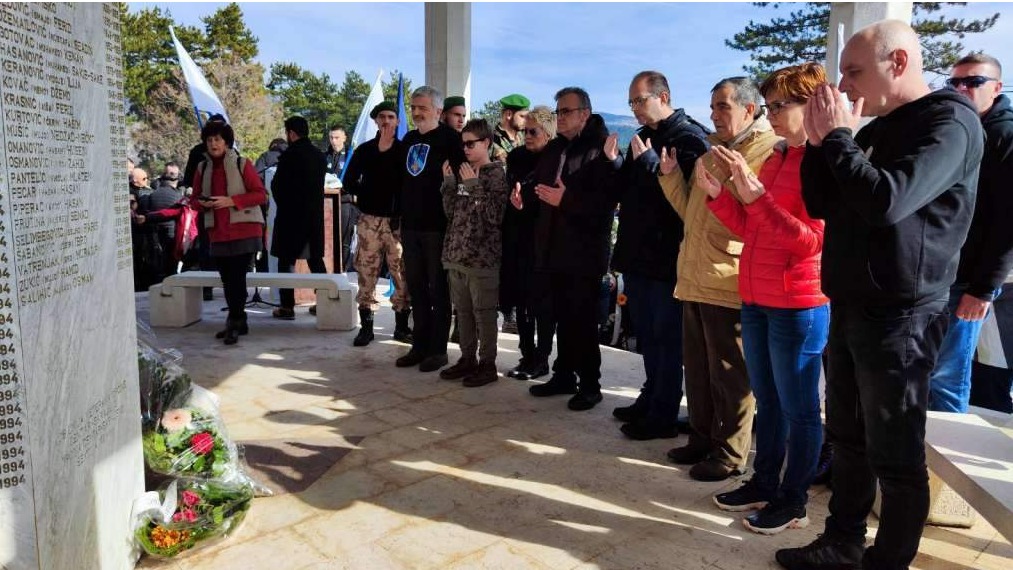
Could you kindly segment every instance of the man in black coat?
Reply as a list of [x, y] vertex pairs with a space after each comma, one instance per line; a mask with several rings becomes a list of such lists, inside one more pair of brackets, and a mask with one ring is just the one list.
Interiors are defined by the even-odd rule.
[[[912, 28], [901, 20], [883, 20], [856, 32], [842, 51], [840, 88], [855, 105], [852, 111], [841, 93], [829, 85], [820, 86], [805, 108], [808, 144], [800, 169], [803, 202], [811, 218], [826, 220], [820, 284], [832, 303], [826, 380], [826, 430], [833, 443], [832, 495], [824, 533], [807, 547], [777, 550], [776, 561], [789, 570], [843, 568], [906, 569], [915, 557], [929, 509], [929, 487], [925, 449], [928, 384], [947, 326], [947, 297], [956, 272], [959, 253], [971, 222], [984, 140], [980, 119], [968, 99], [951, 90], [932, 91], [924, 80], [920, 41]], [[877, 481], [883, 495], [875, 544], [865, 550], [866, 521], [876, 496]], [[861, 116], [876, 118], [858, 131]]]
[[[324, 251], [324, 217], [323, 206], [326, 165], [324, 156], [308, 139], [309, 129], [307, 121], [303, 117], [293, 116], [285, 120], [286, 137], [290, 145], [279, 158], [275, 175], [272, 181], [271, 190], [277, 209], [270, 254], [278, 258], [279, 273], [293, 273], [296, 259], [305, 259], [313, 273], [328, 273], [323, 259]], [[294, 320], [294, 289], [279, 289], [281, 306], [272, 313], [275, 318]]]
[[[957, 91], [968, 97], [978, 112], [987, 135], [987, 142], [981, 166], [973, 217], [967, 239], [962, 248], [955, 282], [950, 291], [949, 310], [949, 327], [935, 368], [930, 379], [929, 409], [935, 411], [967, 413], [971, 395], [971, 364], [985, 318], [1013, 267], [1013, 226], [1007, 219], [1013, 208], [1013, 191], [1009, 188], [1013, 181], [1013, 111], [1008, 98], [1002, 94], [1001, 65], [994, 57], [976, 52], [957, 61], [947, 83]], [[1009, 385], [1007, 374], [1005, 385], [1008, 400]]]
[[684, 175], [691, 173], [696, 159], [710, 149], [706, 137], [709, 131], [693, 120], [681, 109], [672, 109], [670, 88], [664, 75], [655, 71], [643, 71], [633, 78], [629, 91], [629, 106], [642, 127], [634, 137], [625, 159], [618, 152], [617, 134], [611, 134], [605, 147], [606, 156], [621, 170], [619, 228], [612, 263], [613, 269], [623, 274], [638, 350], [643, 355], [646, 380], [634, 405], [614, 409], [613, 415], [626, 423], [620, 428], [630, 439], [641, 440], [678, 436], [677, 419], [682, 396], [682, 304], [674, 296], [677, 258], [683, 235], [683, 223], [678, 214], [668, 204], [658, 180], [661, 148], [665, 148], [674, 154]]
[[549, 296], [557, 325], [557, 343], [558, 355], [553, 375], [547, 383], [530, 387], [529, 392], [536, 397], [575, 393], [568, 403], [570, 410], [581, 411], [591, 409], [602, 400], [600, 385], [601, 352], [598, 344], [597, 309], [601, 278], [608, 269], [609, 237], [616, 204], [614, 185], [616, 171], [602, 151], [608, 135], [603, 119], [592, 112], [590, 99], [586, 91], [577, 87], [567, 87], [556, 93], [557, 138], [550, 142], [543, 151], [535, 171], [536, 193], [540, 202], [535, 231], [535, 269], [541, 276], [545, 292]]

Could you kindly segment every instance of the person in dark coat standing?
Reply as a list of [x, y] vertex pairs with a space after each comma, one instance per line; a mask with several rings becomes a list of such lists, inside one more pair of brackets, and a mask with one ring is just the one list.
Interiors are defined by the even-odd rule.
[[611, 266], [623, 275], [639, 352], [643, 355], [646, 380], [634, 405], [615, 409], [612, 414], [625, 423], [620, 430], [631, 439], [645, 440], [678, 436], [677, 418], [683, 394], [682, 349], [682, 304], [674, 296], [679, 245], [683, 237], [683, 222], [674, 209], [669, 206], [658, 179], [662, 148], [674, 154], [684, 176], [691, 172], [696, 160], [711, 147], [706, 138], [709, 132], [680, 109], [673, 109], [669, 85], [664, 75], [656, 71], [644, 71], [634, 76], [629, 89], [629, 106], [642, 127], [636, 134], [625, 157], [619, 153], [617, 134], [611, 134], [604, 150], [607, 157], [621, 170], [619, 228]]
[[968, 97], [978, 112], [987, 136], [987, 142], [981, 166], [973, 217], [967, 239], [962, 247], [955, 281], [950, 290], [949, 309], [949, 326], [935, 367], [929, 381], [929, 409], [935, 411], [966, 413], [970, 404], [972, 360], [985, 319], [1013, 266], [1013, 224], [1008, 223], [1007, 218], [1013, 209], [1013, 193], [1009, 190], [1013, 175], [1013, 111], [1008, 98], [1002, 94], [1002, 65], [994, 57], [981, 53], [975, 53], [958, 60], [947, 82], [949, 86]]
[[[279, 158], [271, 189], [277, 207], [270, 254], [278, 258], [279, 273], [293, 273], [296, 259], [305, 259], [313, 273], [328, 273], [323, 259], [324, 251], [324, 215], [323, 206], [326, 163], [323, 155], [308, 139], [309, 129], [307, 121], [303, 117], [293, 116], [285, 120], [286, 135], [289, 145]], [[294, 289], [279, 289], [281, 306], [273, 312], [273, 317], [288, 320], [294, 319]]]
[[535, 230], [535, 270], [540, 273], [557, 323], [558, 355], [553, 374], [548, 382], [529, 388], [530, 393], [537, 397], [574, 394], [568, 403], [569, 409], [577, 411], [589, 410], [602, 401], [600, 386], [601, 353], [599, 348], [596, 310], [602, 277], [608, 269], [609, 239], [616, 203], [614, 187], [615, 168], [602, 151], [609, 133], [601, 116], [592, 113], [590, 98], [584, 89], [569, 86], [556, 93], [557, 137], [546, 146], [535, 170], [535, 191], [540, 203]]

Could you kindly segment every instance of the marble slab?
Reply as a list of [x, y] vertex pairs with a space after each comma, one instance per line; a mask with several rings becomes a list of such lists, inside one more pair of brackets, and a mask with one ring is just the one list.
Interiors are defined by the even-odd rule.
[[126, 142], [118, 10], [114, 4], [1, 3], [0, 8], [0, 567], [11, 570], [131, 569], [137, 559], [131, 544], [129, 515], [132, 500], [143, 491], [136, 360], [129, 213], [125, 166]]

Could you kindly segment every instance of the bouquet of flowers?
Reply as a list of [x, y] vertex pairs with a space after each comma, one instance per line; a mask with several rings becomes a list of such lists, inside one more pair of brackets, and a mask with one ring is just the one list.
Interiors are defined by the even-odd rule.
[[248, 484], [192, 479], [181, 479], [173, 481], [159, 491], [148, 494], [134, 505], [135, 539], [148, 554], [159, 557], [172, 557], [210, 539], [227, 536], [243, 521], [254, 494], [253, 490]]
[[155, 336], [147, 326], [138, 322], [137, 345], [142, 428], [145, 432], [152, 429], [163, 414], [164, 410], [179, 407], [191, 396], [192, 379], [181, 366], [182, 356], [177, 350], [158, 348]]
[[149, 467], [154, 471], [165, 475], [216, 478], [224, 478], [231, 469], [238, 469], [238, 454], [235, 446], [225, 436], [218, 418], [197, 407], [191, 406], [166, 410], [153, 429], [147, 431], [143, 436], [143, 450]]

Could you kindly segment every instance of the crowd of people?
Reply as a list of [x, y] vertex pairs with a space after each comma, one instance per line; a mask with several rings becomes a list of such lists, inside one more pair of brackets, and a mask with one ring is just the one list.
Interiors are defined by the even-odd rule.
[[[1013, 195], [1003, 188], [1013, 174], [1013, 111], [1002, 90], [1000, 61], [979, 52], [960, 59], [943, 89], [933, 91], [924, 80], [920, 41], [908, 23], [887, 20], [859, 30], [842, 51], [840, 85], [830, 85], [822, 65], [809, 63], [778, 69], [758, 85], [744, 76], [720, 79], [711, 90], [711, 126], [700, 123], [675, 106], [668, 80], [659, 71], [641, 71], [629, 82], [629, 105], [641, 127], [624, 153], [581, 87], [559, 89], [553, 109], [516, 94], [503, 98], [499, 124], [466, 118], [465, 101], [425, 85], [411, 92], [412, 131], [398, 141], [396, 106], [384, 101], [370, 111], [379, 133], [344, 159], [344, 130], [331, 130], [327, 156], [309, 144], [307, 122], [298, 116], [285, 121], [288, 148], [280, 153], [270, 187], [278, 208], [272, 251], [285, 272], [300, 258], [321, 272], [321, 202], [326, 172], [344, 167], [343, 197], [357, 206], [358, 347], [372, 342], [376, 283], [385, 267], [394, 283], [395, 338], [412, 344], [394, 363], [476, 388], [497, 381], [497, 310], [519, 335], [520, 360], [505, 375], [522, 380], [550, 377], [528, 388], [533, 397], [569, 396], [568, 409], [589, 410], [602, 401], [598, 313], [602, 274], [620, 271], [646, 378], [636, 401], [613, 411], [624, 434], [635, 441], [688, 435], [687, 443], [666, 454], [698, 481], [721, 481], [744, 474], [755, 429], [753, 474], [738, 489], [713, 495], [717, 508], [746, 514], [742, 524], [763, 535], [808, 525], [807, 496], [823, 457], [830, 459], [832, 496], [824, 532], [808, 546], [778, 550], [776, 560], [788, 570], [822, 568], [907, 568], [916, 553], [930, 504], [924, 445], [927, 410], [966, 412], [970, 403], [1010, 412], [1010, 371], [1001, 367], [972, 377], [974, 348], [990, 313], [1007, 318], [1013, 255], [1013, 227], [1001, 218], [1013, 207]], [[194, 168], [189, 204], [200, 210], [230, 307], [226, 329], [218, 334], [229, 344], [248, 331], [243, 305], [250, 254], [261, 249], [266, 189], [254, 166], [232, 150], [233, 132], [224, 121], [209, 121], [202, 132], [205, 153]], [[171, 198], [147, 191], [145, 174], [134, 170], [130, 187], [157, 212]], [[865, 548], [866, 523], [878, 482], [883, 497], [875, 543]], [[447, 348], [454, 314], [461, 356], [451, 366]], [[690, 426], [678, 422], [684, 384]], [[293, 317], [290, 292], [275, 317]], [[820, 402], [820, 370], [826, 371], [826, 402]], [[613, 247], [610, 235], [618, 210], [618, 233]]]

